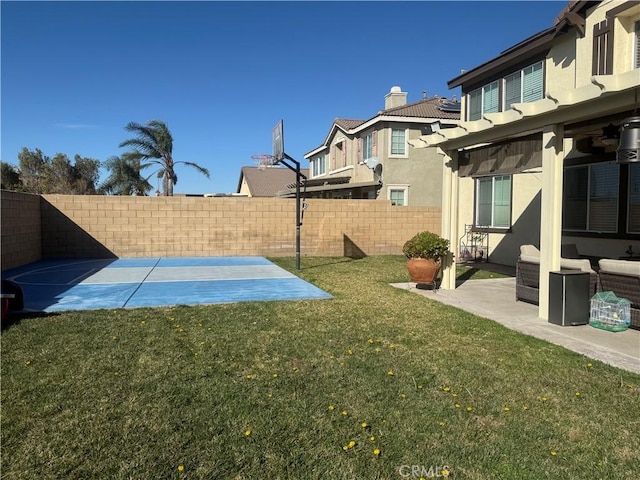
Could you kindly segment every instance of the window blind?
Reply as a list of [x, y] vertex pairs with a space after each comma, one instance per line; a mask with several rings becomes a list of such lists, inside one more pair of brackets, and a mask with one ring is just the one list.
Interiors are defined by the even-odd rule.
[[617, 164], [610, 163], [590, 165], [590, 169], [589, 230], [600, 232], [617, 232], [618, 208], [619, 168]]
[[483, 113], [489, 113], [498, 112], [499, 102], [499, 95], [498, 82], [496, 81], [488, 85], [483, 88]]
[[481, 118], [482, 101], [482, 93], [480, 89], [477, 90], [469, 94], [469, 113], [468, 120], [470, 121], [477, 120]]
[[542, 62], [539, 62], [529, 67], [523, 69], [523, 102], [532, 102], [543, 98], [543, 73]]
[[505, 78], [505, 110], [508, 110], [512, 104], [521, 102], [521, 94], [522, 96], [521, 87], [521, 72], [519, 71], [515, 73], [506, 77]]

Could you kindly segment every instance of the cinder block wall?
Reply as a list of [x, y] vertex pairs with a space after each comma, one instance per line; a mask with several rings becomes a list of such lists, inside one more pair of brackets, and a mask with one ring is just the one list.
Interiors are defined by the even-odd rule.
[[4, 190], [0, 192], [1, 268], [3, 270], [39, 260], [41, 256], [41, 224], [40, 195], [25, 194]]
[[[274, 198], [198, 197], [137, 197], [45, 195], [41, 197], [42, 258], [68, 257], [223, 256], [255, 255], [268, 256], [295, 256], [295, 200]], [[301, 254], [311, 256], [349, 256], [399, 254], [405, 241], [419, 231], [426, 230], [440, 233], [441, 209], [432, 207], [392, 207], [388, 201], [308, 199], [301, 230]]]

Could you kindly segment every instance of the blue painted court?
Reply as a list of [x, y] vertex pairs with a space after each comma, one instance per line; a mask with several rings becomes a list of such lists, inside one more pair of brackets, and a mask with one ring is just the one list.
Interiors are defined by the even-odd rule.
[[186, 257], [182, 258], [130, 258], [87, 260], [76, 259], [58, 260], [43, 260], [3, 272], [2, 278], [14, 281], [22, 287], [24, 294], [25, 311], [37, 311], [52, 312], [57, 311], [210, 304], [252, 301], [317, 299], [333, 298], [329, 294], [262, 257]]

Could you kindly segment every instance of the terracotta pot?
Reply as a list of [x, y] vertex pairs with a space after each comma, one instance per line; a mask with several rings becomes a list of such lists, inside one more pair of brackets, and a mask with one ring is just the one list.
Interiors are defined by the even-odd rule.
[[441, 267], [441, 260], [426, 259], [418, 258], [412, 258], [408, 260], [406, 265], [411, 281], [420, 284], [435, 284], [436, 279]]

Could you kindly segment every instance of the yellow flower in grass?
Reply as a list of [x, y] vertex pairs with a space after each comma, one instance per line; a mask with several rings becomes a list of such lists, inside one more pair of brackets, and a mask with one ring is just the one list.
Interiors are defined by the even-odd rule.
[[445, 477], [449, 476], [450, 475], [450, 471], [446, 469], [443, 469], [441, 472], [442, 476]]
[[445, 422], [440, 421], [439, 424], [441, 426], [445, 426]]
[[335, 405], [329, 405], [328, 408], [328, 410], [333, 411], [335, 407], [333, 406]]
[[458, 394], [456, 393], [452, 393], [453, 398], [454, 397], [458, 397]]
[[373, 344], [374, 342], [374, 340], [373, 339], [369, 339], [368, 342], [369, 344]]
[[32, 361], [28, 360], [26, 362], [25, 360], [25, 365], [27, 366], [31, 364], [31, 362]]
[[349, 413], [345, 410], [344, 410], [341, 412], [343, 416], [347, 416], [348, 414]]
[[389, 376], [393, 376], [394, 374], [395, 373], [391, 370], [390, 369], [387, 373]]
[[376, 449], [373, 450], [373, 454], [376, 456], [378, 456], [382, 453], [381, 452], [380, 450], [376, 448]]
[[352, 349], [349, 349], [348, 352], [349, 355], [352, 355], [353, 353]]
[[557, 452], [556, 451], [552, 451], [549, 453], [553, 456], [556, 456], [557, 454]]
[[349, 449], [348, 445], [345, 445], [341, 448], [345, 451], [347, 451]]
[[575, 396], [578, 397], [580, 397], [581, 393], [580, 395], [580, 392], [575, 392]]
[[365, 428], [369, 425], [365, 422], [362, 422], [361, 424], [362, 428]]
[[275, 372], [272, 376], [274, 377], [272, 378], [278, 378], [278, 374], [276, 373]]
[[473, 407], [471, 406], [467, 406], [466, 409], [469, 413], [470, 412], [473, 410]]
[[587, 363], [587, 368], [592, 368], [593, 365], [591, 363]]
[[353, 448], [356, 444], [356, 442], [352, 440], [353, 441], [350, 441], [348, 445], [350, 447], [348, 448]]
[[457, 403], [453, 406], [455, 406], [455, 408], [460, 408], [461, 406], [461, 405]]
[[452, 389], [448, 386], [444, 386], [446, 387], [443, 387], [443, 391], [448, 392]]
[[526, 411], [528, 410], [528, 406], [524, 405], [523, 405], [522, 409], [524, 410], [522, 411]]
[[547, 401], [547, 397], [544, 396], [540, 398], [542, 402], [543, 400], [543, 402]]
[[422, 385], [418, 385], [417, 387], [419, 390], [423, 389], [423, 386]]
[[371, 436], [369, 439], [371, 440], [369, 441], [375, 441], [375, 436]]
[[510, 408], [508, 407], [504, 407], [504, 411], [510, 411]]
[[250, 436], [252, 432], [250, 431], [252, 430], [247, 429], [247, 431], [246, 429], [244, 433], [245, 435], [246, 436]]
[[184, 467], [183, 465], [179, 465], [177, 468], [177, 469], [179, 472], [183, 472], [184, 471]]

